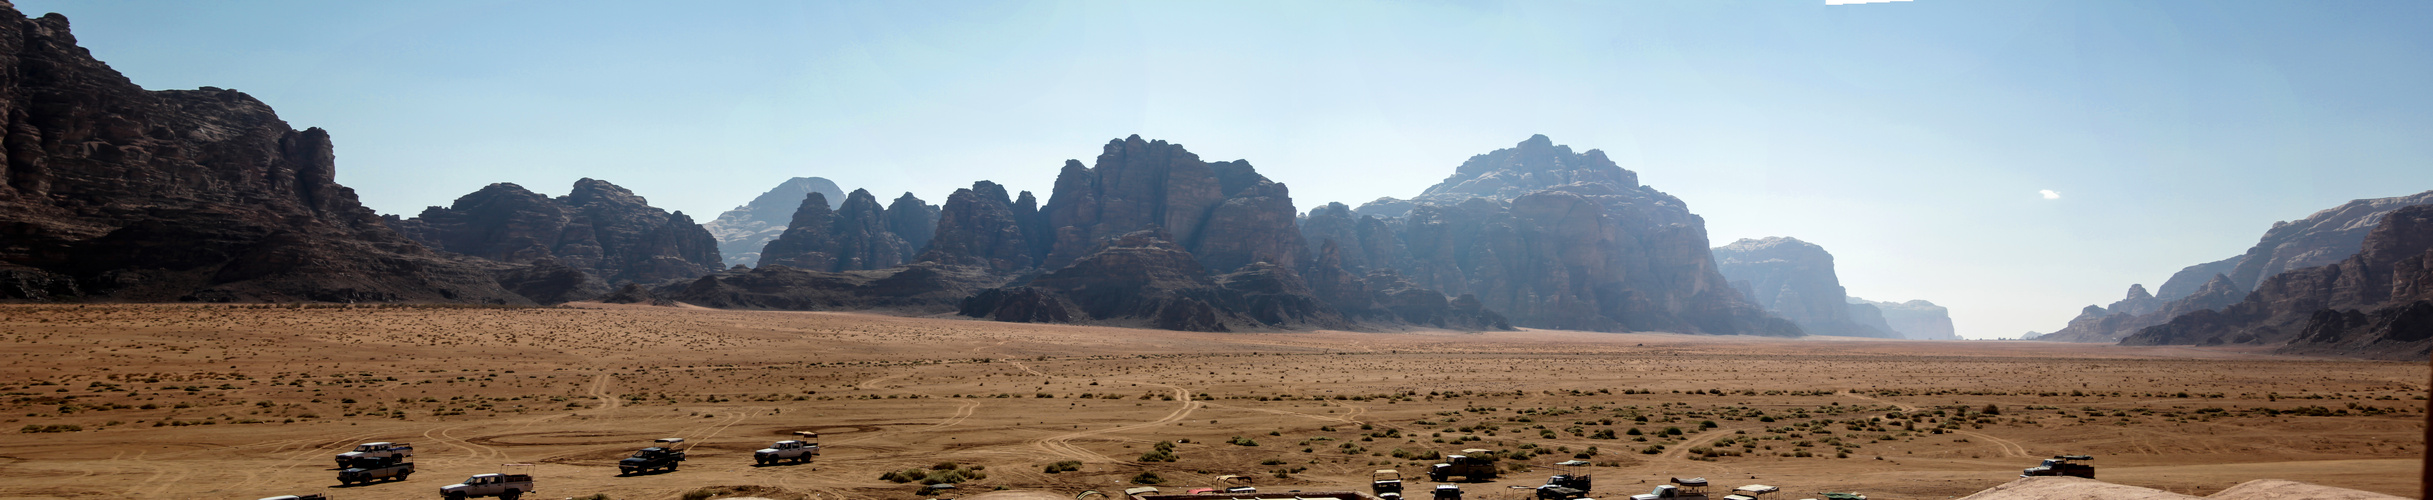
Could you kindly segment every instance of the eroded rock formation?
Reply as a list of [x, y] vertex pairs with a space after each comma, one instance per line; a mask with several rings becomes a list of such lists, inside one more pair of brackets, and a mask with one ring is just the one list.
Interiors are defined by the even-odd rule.
[[2123, 345], [2224, 344], [2281, 345], [2284, 352], [2342, 355], [2388, 359], [2422, 359], [2433, 344], [2433, 331], [2424, 330], [2427, 307], [2433, 307], [2433, 206], [2411, 206], [2388, 212], [2365, 238], [2358, 253], [2333, 264], [2290, 271], [2270, 277], [2238, 303], [2217, 310], [2201, 310], [2178, 316], [2165, 323], [2143, 329], [2121, 341]]
[[294, 130], [265, 103], [236, 90], [214, 89], [145, 91], [79, 47], [66, 18], [57, 14], [30, 19], [0, 3], [0, 120], [5, 126], [0, 157], [0, 300], [249, 301], [411, 301], [519, 304], [527, 300], [500, 287], [481, 262], [436, 254], [396, 233], [337, 182], [332, 136], [321, 129]]
[[1959, 340], [1947, 308], [1922, 300], [1912, 300], [1904, 302], [1890, 302], [1870, 301], [1855, 297], [1849, 297], [1852, 318], [1854, 322], [1897, 334], [1899, 338], [1918, 340]]
[[[2084, 342], [2116, 342], [2139, 330], [2199, 309], [2216, 309], [2239, 301], [2247, 293], [2257, 289], [2264, 279], [2285, 272], [2335, 263], [2358, 252], [2365, 238], [2387, 214], [2404, 207], [2433, 204], [2433, 190], [2408, 196], [2356, 200], [2292, 221], [2277, 222], [2244, 254], [2220, 261], [2194, 265], [2178, 271], [2158, 291], [2151, 303], [2117, 304], [2111, 307], [2087, 307], [2063, 329], [2043, 336], [2037, 340]], [[2215, 283], [2217, 276], [2228, 281], [2227, 288]]]
[[399, 231], [435, 249], [511, 264], [528, 264], [548, 260], [587, 272], [610, 284], [630, 282], [652, 283], [698, 277], [722, 268], [716, 239], [680, 211], [671, 213], [649, 205], [644, 198], [608, 182], [585, 178], [577, 181], [568, 195], [550, 198], [510, 183], [496, 183], [460, 198], [448, 207], [430, 207], [412, 219], [389, 219]]
[[1322, 300], [1290, 269], [1270, 263], [1253, 264], [1223, 275], [1214, 275], [1182, 246], [1169, 240], [1160, 227], [1153, 226], [1106, 241], [1093, 252], [1060, 269], [1044, 274], [1020, 286], [974, 296], [960, 307], [963, 315], [1009, 321], [1065, 321], [1190, 331], [1232, 331], [1301, 328], [1344, 328], [1352, 325]]
[[882, 269], [899, 266], [913, 258], [913, 247], [891, 229], [886, 211], [869, 192], [857, 189], [835, 211], [830, 211], [824, 196], [817, 193], [808, 194], [790, 221], [787, 231], [768, 244], [760, 254], [767, 262], [809, 270], [831, 272]]
[[721, 272], [688, 282], [666, 285], [651, 290], [649, 296], [701, 306], [734, 309], [802, 310], [868, 310], [909, 314], [933, 314], [951, 312], [967, 297], [1005, 283], [1006, 276], [982, 268], [931, 263], [919, 263], [885, 269], [829, 272], [800, 269], [773, 263], [755, 269]]
[[1245, 161], [1207, 163], [1178, 144], [1144, 140], [1137, 135], [1107, 143], [1094, 165], [1085, 169], [1079, 161], [1068, 161], [1059, 174], [1048, 204], [1041, 211], [1050, 241], [1043, 261], [1047, 268], [1058, 268], [1095, 252], [1101, 240], [1152, 227], [1160, 227], [1176, 237], [1175, 242], [1210, 268], [1224, 273], [1254, 262], [1270, 262], [1286, 268], [1298, 268], [1305, 252], [1287, 188], [1260, 175]]
[[1832, 255], [1820, 246], [1789, 237], [1770, 237], [1762, 239], [1744, 239], [1712, 249], [1718, 270], [1742, 294], [1772, 312], [1799, 325], [1807, 334], [1899, 338], [1892, 331], [1857, 323], [1851, 317], [1846, 290], [1839, 282]]

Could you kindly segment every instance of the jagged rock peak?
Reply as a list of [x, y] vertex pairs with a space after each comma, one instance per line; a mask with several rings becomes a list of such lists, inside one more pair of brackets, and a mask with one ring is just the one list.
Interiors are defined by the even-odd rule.
[[1144, 140], [1135, 135], [1106, 143], [1093, 166], [1084, 169], [1077, 159], [1065, 162], [1047, 204], [1041, 208], [1045, 234], [1052, 239], [1045, 260], [1047, 268], [1060, 267], [1082, 257], [1098, 246], [1096, 241], [1155, 225], [1171, 230], [1176, 241], [1213, 270], [1228, 271], [1253, 262], [1268, 262], [1296, 268], [1305, 253], [1287, 188], [1258, 174], [1249, 163], [1242, 161], [1208, 163], [1178, 144]]

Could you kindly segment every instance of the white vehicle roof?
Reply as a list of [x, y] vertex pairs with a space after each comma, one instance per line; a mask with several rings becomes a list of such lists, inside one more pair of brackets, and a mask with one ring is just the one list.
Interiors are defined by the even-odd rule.
[[674, 444], [681, 443], [685, 441], [683, 438], [662, 438], [654, 441], [654, 442], [659, 443]]
[[394, 445], [390, 442], [373, 442], [364, 444], [361, 446], [369, 446], [382, 447]]

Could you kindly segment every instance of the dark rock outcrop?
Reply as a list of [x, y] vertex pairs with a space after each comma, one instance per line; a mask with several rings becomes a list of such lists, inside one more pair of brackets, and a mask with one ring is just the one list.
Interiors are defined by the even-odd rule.
[[956, 311], [965, 298], [1005, 283], [1007, 277], [982, 268], [931, 263], [919, 263], [886, 269], [833, 272], [810, 271], [772, 263], [752, 270], [722, 272], [684, 283], [678, 283], [653, 289], [651, 295], [668, 300], [713, 308], [822, 311], [831, 310], [871, 310], [912, 314], [936, 314]]
[[818, 177], [794, 177], [759, 195], [748, 203], [721, 214], [715, 219], [702, 225], [718, 240], [723, 262], [753, 268], [759, 265], [761, 249], [788, 229], [792, 215], [805, 197], [816, 192], [831, 202], [830, 209], [838, 209], [833, 204], [846, 199], [845, 192], [830, 180]]
[[1008, 197], [1003, 187], [988, 181], [978, 181], [971, 188], [958, 190], [951, 194], [941, 212], [933, 237], [916, 260], [920, 261], [984, 267], [1003, 272], [1009, 272], [1037, 266], [1043, 256], [1037, 250], [1043, 246], [1031, 242], [1026, 227], [1036, 227], [1036, 211], [1026, 217], [1016, 210], [1015, 201]]
[[1314, 293], [1291, 269], [1271, 263], [1254, 263], [1222, 276], [1214, 276], [1190, 253], [1168, 239], [1160, 227], [1154, 226], [1103, 242], [1097, 250], [1060, 269], [1041, 275], [1018, 287], [978, 294], [960, 306], [963, 315], [1009, 321], [1038, 321], [1065, 318], [1070, 322], [1145, 327], [1189, 331], [1227, 331], [1350, 327], [1350, 323]]
[[[2264, 279], [2288, 271], [2331, 264], [2357, 253], [2367, 234], [2390, 212], [2405, 207], [2433, 204], [2433, 190], [2409, 196], [2356, 200], [2292, 221], [2277, 222], [2246, 253], [2229, 259], [2190, 266], [2177, 272], [2159, 289], [2154, 304], [2096, 308], [2091, 306], [2071, 321], [2071, 325], [2037, 340], [2081, 342], [2115, 342], [2140, 329], [2160, 324], [2192, 310], [2225, 307], [2259, 286]], [[2222, 298], [2223, 291], [2212, 283], [2217, 275], [2228, 279], [2232, 297]], [[2195, 297], [2208, 289], [2214, 293], [2203, 298]]]
[[908, 191], [891, 202], [886, 209], [885, 214], [888, 230], [904, 240], [909, 247], [916, 253], [927, 246], [935, 233], [940, 217], [940, 210], [938, 206], [927, 204]]
[[761, 256], [769, 262], [808, 270], [832, 272], [881, 269], [897, 266], [911, 259], [913, 251], [909, 243], [890, 230], [886, 211], [868, 191], [856, 189], [840, 207], [831, 213], [823, 196], [816, 193], [807, 196], [790, 222], [787, 230], [762, 250]]
[[1852, 320], [1845, 288], [1839, 284], [1832, 255], [1820, 246], [1789, 237], [1770, 237], [1762, 239], [1744, 239], [1713, 249], [1717, 270], [1742, 294], [1777, 315], [1796, 323], [1808, 334], [1898, 338], [1893, 332], [1861, 324]]
[[1048, 204], [1040, 210], [1051, 239], [1043, 262], [1048, 269], [1060, 267], [1095, 252], [1101, 240], [1151, 227], [1161, 227], [1177, 237], [1177, 243], [1214, 271], [1228, 272], [1254, 262], [1267, 262], [1297, 270], [1305, 252], [1287, 188], [1256, 173], [1246, 161], [1207, 163], [1178, 144], [1144, 140], [1136, 135], [1107, 143], [1093, 167], [1085, 168], [1077, 161], [1068, 161], [1060, 172]]
[[337, 182], [333, 140], [323, 129], [294, 130], [265, 103], [241, 92], [210, 87], [147, 92], [79, 47], [66, 18], [56, 14], [30, 20], [5, 3], [0, 6], [0, 140], [0, 300], [241, 301], [409, 301], [520, 304], [529, 301], [500, 287], [481, 262], [433, 253], [392, 230]]
[[2401, 359], [2425, 358], [2433, 332], [2425, 331], [2421, 303], [2433, 300], [2433, 206], [2411, 206], [2388, 212], [2363, 241], [2359, 252], [2334, 264], [2290, 271], [2270, 277], [2238, 303], [2217, 310], [2196, 311], [2141, 330], [2121, 341], [2123, 345], [2220, 344], [2279, 345], [2287, 352]]
[[[1715, 267], [1701, 220], [1676, 198], [1637, 183], [1636, 175], [1615, 165], [1599, 150], [1578, 153], [1535, 135], [1519, 145], [1470, 158], [1453, 175], [1413, 200], [1407, 214], [1389, 221], [1402, 245], [1393, 265], [1414, 284], [1450, 295], [1472, 294], [1488, 308], [1501, 311], [1519, 326], [1602, 331], [1665, 331], [1718, 334], [1800, 335], [1799, 326], [1769, 314], [1731, 287]], [[1397, 200], [1372, 213], [1390, 214]]]
[[645, 199], [608, 182], [586, 178], [576, 181], [570, 194], [552, 199], [511, 183], [496, 183], [458, 199], [449, 207], [430, 207], [413, 219], [390, 219], [399, 231], [433, 248], [508, 264], [528, 264], [548, 259], [591, 274], [609, 283], [641, 282], [646, 283], [695, 278], [724, 267], [719, 258], [716, 239], [680, 211], [672, 213], [649, 205]]
[[609, 285], [600, 278], [582, 270], [559, 263], [554, 260], [544, 259], [524, 265], [499, 264], [492, 273], [501, 286], [536, 303], [551, 304], [595, 299], [611, 292]]
[[597, 299], [602, 303], [629, 304], [673, 305], [673, 302], [656, 297], [649, 288], [637, 283], [628, 283], [617, 290]]

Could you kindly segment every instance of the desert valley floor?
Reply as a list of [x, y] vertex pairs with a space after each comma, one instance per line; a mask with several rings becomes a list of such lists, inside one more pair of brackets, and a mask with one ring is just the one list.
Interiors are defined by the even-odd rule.
[[[1243, 475], [1260, 490], [1364, 490], [1371, 470], [1393, 468], [1418, 477], [1411, 490], [1432, 487], [1422, 473], [1437, 455], [1474, 447], [1500, 451], [1512, 472], [1495, 482], [1464, 485], [1473, 498], [1520, 498], [1561, 460], [1589, 460], [1597, 498], [1643, 493], [1669, 476], [1705, 476], [1722, 488], [1754, 482], [1782, 486], [1785, 500], [1853, 490], [1878, 498], [1951, 498], [1996, 485], [2052, 454], [2092, 454], [2101, 480], [2203, 495], [2249, 479], [2280, 478], [2412, 496], [2422, 450], [2427, 364], [2307, 359], [2188, 347], [2142, 348], [2021, 342], [1921, 342], [1828, 338], [1788, 339], [1551, 331], [1197, 333], [835, 313], [751, 312], [668, 307], [580, 304], [551, 308], [132, 305], [0, 305], [0, 419], [20, 431], [0, 441], [0, 498], [242, 498], [322, 492], [338, 499], [436, 498], [437, 487], [511, 463], [537, 463], [538, 497], [674, 498], [703, 489], [773, 498], [919, 498], [919, 484], [882, 479], [893, 470], [960, 479], [964, 494], [1002, 487], [1112, 492], [1151, 472], [1168, 491], [1215, 486], [1217, 475]], [[419, 472], [404, 482], [338, 487], [331, 456], [370, 440], [413, 443]], [[620, 477], [613, 462], [661, 437], [684, 437], [692, 455], [679, 471]], [[797, 431], [821, 432], [824, 455], [810, 464], [754, 466], [750, 453]]]

